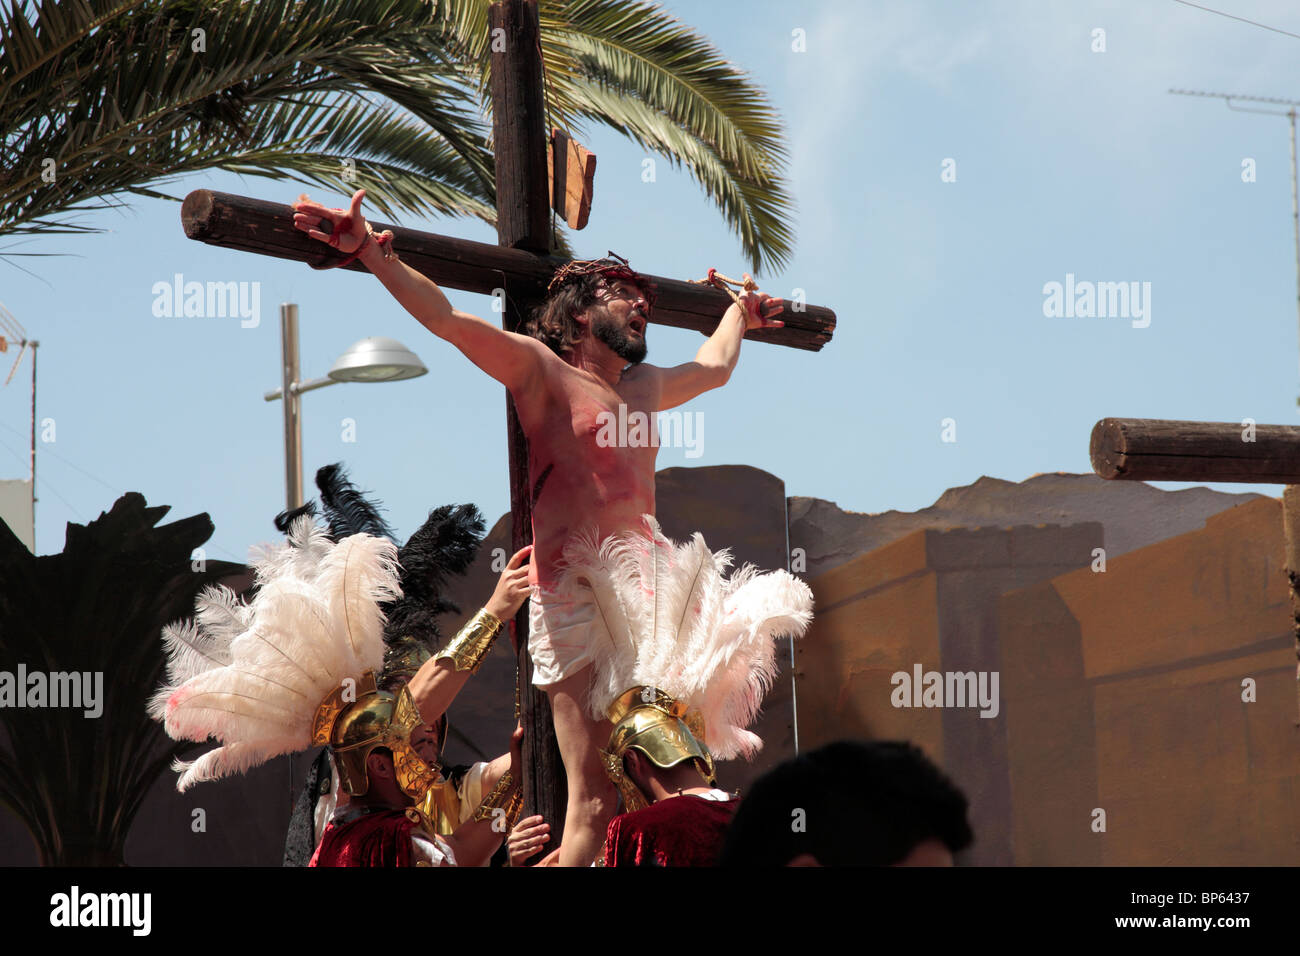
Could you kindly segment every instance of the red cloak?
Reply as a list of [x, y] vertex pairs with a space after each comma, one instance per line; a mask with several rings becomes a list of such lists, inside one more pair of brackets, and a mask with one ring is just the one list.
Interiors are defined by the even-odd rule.
[[605, 844], [605, 866], [655, 866], [676, 867], [716, 865], [727, 829], [739, 800], [718, 801], [688, 794], [659, 801], [643, 809], [615, 817], [609, 824]]
[[347, 820], [341, 824], [332, 820], [326, 827], [321, 840], [308, 865], [314, 866], [400, 867], [411, 866], [412, 846], [411, 830], [418, 824], [404, 810], [375, 810]]

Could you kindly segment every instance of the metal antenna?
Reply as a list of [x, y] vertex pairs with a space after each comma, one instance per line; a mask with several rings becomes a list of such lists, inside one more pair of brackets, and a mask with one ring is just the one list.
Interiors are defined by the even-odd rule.
[[[1288, 116], [1290, 126], [1291, 187], [1293, 228], [1296, 254], [1297, 280], [1297, 315], [1300, 322], [1300, 200], [1297, 195], [1297, 156], [1296, 115], [1300, 102], [1281, 98], [1212, 92], [1170, 89], [1170, 94], [1224, 99], [1228, 108], [1236, 111]], [[1266, 103], [1285, 106], [1289, 109], [1278, 110], [1233, 106], [1234, 101]], [[1300, 407], [1300, 395], [1296, 404]]]

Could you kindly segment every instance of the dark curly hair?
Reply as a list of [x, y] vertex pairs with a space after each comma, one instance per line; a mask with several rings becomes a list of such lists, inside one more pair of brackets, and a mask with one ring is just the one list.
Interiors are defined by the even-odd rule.
[[[755, 782], [738, 808], [727, 833], [720, 863], [725, 866], [783, 866], [802, 854], [810, 854], [822, 866], [862, 865], [885, 866], [896, 864], [926, 839], [938, 839], [955, 855], [973, 843], [966, 795], [918, 748], [904, 741], [837, 741], [784, 762]], [[792, 827], [793, 812], [803, 810], [804, 828]]]
[[652, 308], [656, 293], [654, 285], [646, 278], [628, 267], [625, 260], [603, 259], [571, 262], [557, 272], [547, 299], [521, 324], [520, 332], [540, 340], [558, 355], [563, 356], [574, 348], [584, 337], [584, 328], [575, 318], [600, 301], [599, 293], [609, 283], [621, 280], [637, 286]]

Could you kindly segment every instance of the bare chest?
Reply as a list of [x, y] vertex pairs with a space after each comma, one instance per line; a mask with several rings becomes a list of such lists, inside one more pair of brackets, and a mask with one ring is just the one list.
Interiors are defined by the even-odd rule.
[[572, 441], [595, 451], [652, 451], [657, 447], [656, 414], [651, 390], [640, 381], [621, 382], [618, 387], [592, 382], [582, 377], [575, 376], [564, 384], [561, 402], [557, 403], [553, 423], [556, 433], [564, 434]]

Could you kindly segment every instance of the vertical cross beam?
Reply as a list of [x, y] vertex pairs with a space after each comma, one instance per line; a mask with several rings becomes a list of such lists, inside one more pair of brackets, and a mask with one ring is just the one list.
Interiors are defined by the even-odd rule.
[[[550, 252], [550, 231], [544, 98], [538, 10], [535, 0], [499, 0], [489, 6], [489, 16], [498, 245], [543, 254]], [[516, 615], [517, 652], [522, 688], [522, 704], [525, 815], [541, 814], [551, 826], [550, 848], [560, 845], [566, 800], [566, 783], [546, 695], [531, 686], [531, 662], [527, 654], [528, 603]], [[507, 420], [512, 523], [512, 548], [517, 550], [533, 540], [527, 444], [511, 396], [507, 392]], [[530, 285], [513, 288], [505, 276], [501, 277], [505, 293], [502, 326], [515, 332], [531, 307], [536, 304], [542, 291]]]

